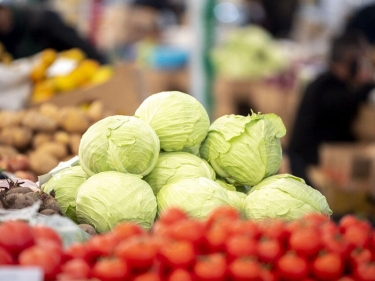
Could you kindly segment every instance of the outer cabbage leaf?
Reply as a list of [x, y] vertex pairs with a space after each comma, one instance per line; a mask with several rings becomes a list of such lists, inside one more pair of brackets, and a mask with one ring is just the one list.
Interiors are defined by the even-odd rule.
[[210, 214], [210, 212], [218, 207], [225, 205], [232, 205], [233, 198], [228, 197], [228, 191], [220, 186], [219, 184], [212, 180], [201, 177], [200, 178], [188, 179], [181, 179], [173, 182], [163, 187], [157, 195], [158, 211], [160, 213], [169, 208], [174, 207], [179, 207], [191, 216], [195, 218], [204, 219]]
[[78, 223], [86, 223], [94, 226], [97, 232], [101, 233], [109, 231], [120, 222], [127, 221], [133, 222], [148, 230], [151, 227], [155, 218], [157, 209], [156, 200], [151, 188], [147, 183], [138, 176], [114, 171], [110, 171], [95, 174], [87, 180], [81, 185], [77, 194], [76, 205]]
[[287, 174], [280, 175], [274, 175], [264, 180], [250, 190], [245, 202], [244, 210], [247, 217], [255, 219], [272, 218], [295, 219], [299, 218], [308, 213], [313, 212], [318, 212], [327, 215], [331, 215], [332, 213], [325, 197], [317, 190], [305, 184], [303, 179]]
[[150, 125], [155, 131], [159, 137], [162, 150], [167, 151], [178, 151], [199, 145], [203, 140], [206, 137], [210, 123], [209, 117], [204, 107], [193, 97], [184, 93], [175, 91], [169, 92], [162, 92], [152, 95], [145, 99], [138, 109], [136, 110], [135, 115]]
[[226, 115], [219, 118], [211, 125], [207, 136], [201, 146], [200, 153], [202, 158], [206, 159], [211, 165], [219, 176], [223, 178], [228, 182], [237, 185], [242, 185], [253, 186], [260, 182], [262, 179], [275, 174], [280, 168], [282, 157], [282, 150], [280, 140], [286, 133], [286, 129], [280, 117], [274, 114], [266, 114], [264, 115], [252, 113], [252, 115], [245, 116], [233, 115]]
[[155, 195], [159, 192], [161, 188], [169, 183], [178, 179], [185, 178], [191, 178], [206, 177], [210, 179], [214, 180], [216, 176], [215, 172], [211, 166], [204, 160], [192, 154], [185, 152], [165, 152], [160, 154], [156, 165], [152, 171], [144, 179], [152, 188]]
[[79, 160], [82, 167], [86, 173], [90, 176], [97, 173], [107, 171], [117, 171], [141, 175], [147, 175], [154, 167], [158, 158], [160, 147], [160, 142], [155, 132], [148, 124], [136, 117], [116, 115], [105, 118], [97, 122], [90, 127], [82, 137], [79, 148]]
[[74, 167], [67, 168], [59, 172], [55, 175], [46, 183], [42, 186], [42, 190], [47, 193], [54, 191], [56, 200], [60, 206], [63, 214], [71, 219], [77, 223], [76, 210], [76, 195], [81, 184], [87, 180], [88, 176], [83, 170], [81, 166], [72, 166]]

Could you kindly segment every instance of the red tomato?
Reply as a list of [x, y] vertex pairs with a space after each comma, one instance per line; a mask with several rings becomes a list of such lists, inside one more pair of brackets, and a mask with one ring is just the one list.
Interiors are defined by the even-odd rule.
[[167, 279], [167, 281], [193, 281], [193, 277], [191, 273], [188, 271], [184, 269], [179, 268], [174, 270], [173, 270], [170, 274]]
[[12, 254], [18, 254], [25, 249], [29, 247], [34, 245], [34, 238], [32, 229], [26, 222], [20, 221], [8, 221], [0, 224], [0, 245]]
[[89, 265], [85, 260], [78, 258], [71, 260], [67, 262], [62, 266], [62, 270], [64, 278], [72, 280], [87, 279], [89, 278], [91, 269]]
[[339, 255], [334, 253], [328, 253], [318, 257], [314, 260], [312, 265], [312, 269], [314, 276], [318, 278], [320, 280], [328, 280], [326, 281], [336, 280], [342, 275], [344, 267], [343, 261]]
[[320, 213], [314, 212], [304, 215], [301, 219], [301, 220], [309, 225], [316, 227], [321, 226], [322, 224], [330, 221], [329, 216], [324, 215]]
[[226, 220], [232, 221], [233, 222], [238, 220], [242, 217], [241, 216], [240, 212], [236, 209], [232, 207], [228, 206], [222, 206], [218, 208], [217, 208], [211, 212], [207, 220], [207, 224], [209, 227], [213, 224], [219, 221]]
[[246, 257], [255, 256], [257, 252], [257, 241], [256, 241], [252, 238], [248, 237], [244, 235], [236, 235], [229, 238], [226, 243], [226, 252], [229, 258], [230, 259], [234, 259], [240, 257]]
[[363, 229], [362, 227], [358, 226], [353, 226], [351, 227], [346, 229], [345, 233], [343, 234], [344, 238], [347, 242], [352, 248], [361, 247], [367, 247], [370, 241], [369, 237], [368, 232]]
[[262, 281], [278, 281], [278, 277], [277, 277], [276, 273], [264, 268], [262, 268], [260, 276]]
[[183, 220], [176, 222], [173, 226], [171, 230], [171, 235], [172, 239], [189, 241], [195, 245], [197, 245], [202, 242], [203, 236], [205, 229], [204, 230], [204, 225], [202, 222], [195, 220]]
[[351, 277], [347, 276], [344, 276], [337, 280], [338, 281], [354, 281], [356, 280]]
[[307, 277], [308, 273], [308, 264], [305, 258], [297, 256], [296, 254], [291, 252], [288, 252], [282, 256], [276, 263], [276, 266], [278, 274], [282, 279], [283, 280], [293, 281], [296, 280], [302, 280], [302, 279]]
[[288, 233], [286, 229], [286, 223], [282, 220], [277, 219], [273, 219], [271, 220], [265, 220], [260, 223], [261, 231], [262, 235], [269, 238], [273, 238], [278, 240], [282, 243], [286, 242], [285, 241], [288, 237]]
[[202, 256], [199, 258], [194, 266], [194, 271], [195, 281], [224, 281], [226, 272], [226, 264], [225, 257], [220, 254], [212, 254], [210, 255]]
[[87, 244], [81, 243], [75, 243], [69, 246], [64, 252], [63, 260], [67, 261], [68, 260], [76, 258], [81, 258], [83, 259], [91, 265], [92, 265], [96, 262], [97, 258], [96, 256], [92, 255], [92, 252]]
[[148, 272], [140, 274], [133, 279], [133, 281], [161, 281], [161, 279], [159, 275], [157, 273], [153, 272]]
[[260, 235], [260, 231], [258, 226], [254, 221], [250, 220], [237, 220], [239, 221], [235, 221], [230, 224], [230, 232], [234, 235], [246, 235], [246, 236], [254, 238], [254, 239], [258, 239]]
[[3, 265], [10, 265], [14, 263], [14, 261], [12, 255], [6, 250], [4, 248], [0, 247], [0, 266]]
[[188, 217], [186, 213], [181, 209], [172, 207], [162, 212], [158, 220], [159, 222], [164, 224], [167, 225], [171, 225], [175, 223], [176, 222], [183, 220], [188, 219]]
[[364, 264], [359, 264], [355, 270], [355, 280], [358, 281], [375, 281], [375, 264], [373, 263], [362, 263]]
[[256, 260], [247, 258], [236, 258], [229, 266], [229, 274], [232, 279], [238, 281], [259, 281], [263, 280], [261, 278], [262, 270], [260, 265]]
[[369, 249], [359, 248], [355, 248], [350, 254], [349, 259], [352, 266], [354, 268], [360, 264], [370, 262], [372, 257], [372, 254], [370, 250]]
[[259, 241], [257, 248], [257, 255], [259, 260], [264, 263], [273, 263], [281, 256], [283, 251], [279, 241], [275, 239], [263, 238]]
[[115, 249], [115, 254], [118, 258], [122, 259], [127, 262], [130, 268], [136, 270], [145, 270], [151, 268], [153, 264], [157, 254], [158, 249], [154, 242], [150, 239], [144, 239], [136, 237], [135, 238], [121, 242]]
[[104, 257], [108, 256], [112, 254], [115, 248], [119, 243], [121, 241], [118, 235], [117, 235], [112, 232], [104, 234], [93, 236], [87, 243], [92, 255], [94, 255], [99, 258], [100, 257]]
[[318, 232], [315, 230], [311, 228], [305, 228], [292, 233], [289, 240], [290, 248], [290, 249], [294, 251], [299, 255], [310, 258], [311, 257], [315, 256], [322, 248], [322, 243], [321, 238]]
[[230, 236], [230, 224], [231, 224], [229, 220], [224, 220], [226, 221], [222, 221], [218, 222], [209, 229], [206, 232], [204, 236], [205, 246], [206, 248], [207, 246], [207, 252], [212, 253], [223, 252], [225, 249], [225, 244], [227, 240]]
[[122, 240], [135, 236], [142, 235], [146, 233], [144, 229], [143, 229], [138, 225], [134, 223], [130, 222], [121, 222], [113, 228], [111, 232], [118, 240]]
[[341, 233], [338, 226], [337, 226], [335, 222], [331, 221], [328, 221], [324, 223], [320, 226], [320, 231], [322, 235], [322, 237], [327, 236], [325, 235], [331, 236], [338, 235]]
[[92, 270], [92, 277], [98, 278], [102, 281], [121, 281], [125, 280], [129, 276], [129, 272], [128, 267], [126, 263], [120, 259], [116, 258], [103, 258], [99, 260], [98, 260], [94, 266]]
[[354, 215], [350, 214], [342, 217], [339, 222], [339, 228], [342, 233], [345, 233], [347, 229], [353, 226], [359, 225], [358, 224], [358, 218]]
[[63, 246], [62, 241], [60, 237], [57, 233], [57, 232], [52, 229], [51, 228], [39, 225], [32, 227], [32, 230], [34, 237], [36, 243], [40, 242], [42, 243], [47, 240], [54, 242], [60, 246], [62, 247]]
[[195, 253], [193, 245], [189, 242], [185, 241], [172, 241], [165, 244], [159, 251], [159, 258], [161, 262], [173, 268], [184, 267], [189, 267], [194, 263], [195, 259]]
[[323, 245], [325, 249], [329, 252], [337, 253], [338, 254], [344, 259], [349, 256], [351, 249], [350, 245], [347, 242], [341, 234], [336, 234], [330, 235], [332, 234], [327, 234], [322, 236]]
[[61, 260], [61, 256], [47, 249], [42, 246], [33, 246], [28, 248], [21, 252], [18, 258], [19, 264], [22, 266], [36, 266], [40, 267], [43, 271], [45, 276], [45, 280], [55, 280], [56, 276], [58, 273]]

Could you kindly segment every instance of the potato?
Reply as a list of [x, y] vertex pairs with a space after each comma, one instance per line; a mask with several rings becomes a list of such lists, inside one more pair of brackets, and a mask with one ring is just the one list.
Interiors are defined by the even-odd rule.
[[53, 138], [56, 142], [67, 145], [69, 145], [70, 141], [70, 134], [64, 131], [58, 131], [54, 133]]
[[29, 170], [30, 165], [29, 163], [29, 159], [26, 155], [20, 154], [17, 155], [9, 159], [8, 164], [8, 171], [12, 173], [16, 172], [17, 171], [25, 171]]
[[57, 122], [51, 118], [44, 115], [38, 112], [33, 110], [29, 110], [25, 115], [23, 120], [22, 123], [24, 126], [36, 131], [47, 132], [52, 132], [56, 130], [58, 126]]
[[68, 151], [67, 146], [61, 143], [54, 141], [50, 141], [52, 142], [47, 142], [42, 144], [34, 151], [43, 154], [48, 154], [52, 155], [58, 159], [60, 160], [67, 156], [68, 155]]
[[63, 129], [70, 133], [83, 133], [89, 128], [90, 124], [89, 120], [85, 113], [81, 110], [77, 108], [72, 107], [68, 107], [61, 110], [61, 122], [60, 124]]
[[38, 132], [40, 133], [36, 133], [32, 141], [32, 144], [33, 148], [36, 148], [45, 143], [51, 142], [53, 137], [52, 134], [48, 133]]
[[29, 146], [30, 145], [33, 133], [32, 132], [29, 128], [21, 127], [6, 127], [1, 131], [0, 136], [0, 144], [10, 145], [18, 149], [23, 149]]
[[0, 128], [12, 127], [20, 125], [21, 122], [23, 117], [24, 113], [23, 111], [0, 111]]
[[3, 157], [9, 158], [14, 157], [20, 153], [13, 147], [11, 146], [0, 145], [0, 158]]
[[39, 110], [40, 113], [45, 116], [52, 119], [53, 120], [57, 123], [60, 123], [60, 118], [59, 109], [56, 105], [47, 102], [40, 105]]
[[57, 214], [59, 214], [59, 213], [52, 209], [44, 209], [38, 213], [40, 213], [40, 214], [44, 215], [49, 216]]
[[97, 233], [94, 227], [88, 224], [79, 224], [78, 226], [87, 233], [91, 236], [95, 236]]
[[79, 145], [80, 145], [81, 135], [79, 134], [72, 134], [70, 138], [70, 149], [72, 154], [74, 155], [78, 155]]
[[29, 154], [30, 164], [30, 169], [37, 175], [42, 175], [47, 173], [57, 166], [59, 163], [58, 159], [54, 156], [47, 153], [43, 153], [33, 152]]
[[91, 103], [88, 109], [87, 114], [92, 122], [96, 122], [102, 119], [103, 118], [104, 106], [102, 102], [100, 101], [95, 101]]

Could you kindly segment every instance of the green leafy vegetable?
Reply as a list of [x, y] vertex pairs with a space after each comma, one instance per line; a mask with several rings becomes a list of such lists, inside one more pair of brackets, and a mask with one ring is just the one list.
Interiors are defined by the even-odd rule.
[[90, 127], [82, 137], [79, 148], [79, 160], [82, 167], [87, 174], [92, 175], [100, 172], [109, 171], [118, 171], [126, 173], [130, 173], [144, 176], [151, 172], [157, 161], [160, 149], [160, 143], [158, 137], [153, 129], [148, 124], [136, 117], [116, 115], [105, 118], [97, 122]]
[[138, 176], [114, 171], [110, 171], [95, 174], [87, 180], [81, 185], [77, 194], [76, 205], [78, 223], [86, 223], [94, 226], [97, 232], [102, 233], [111, 230], [114, 226], [123, 221], [130, 221], [138, 224], [148, 230], [153, 224], [157, 210], [156, 199], [150, 186]]
[[318, 212], [327, 215], [331, 215], [332, 212], [324, 196], [317, 190], [305, 184], [303, 179], [287, 174], [281, 174], [272, 176], [262, 181], [251, 189], [245, 201], [244, 211], [247, 217], [255, 219], [272, 218], [297, 219], [310, 212]]
[[282, 150], [280, 140], [286, 133], [286, 129], [280, 117], [274, 114], [264, 114], [264, 115], [252, 113], [252, 115], [245, 116], [235, 115], [226, 115], [219, 118], [211, 125], [207, 136], [201, 146], [200, 153], [202, 158], [206, 159], [211, 165], [219, 176], [228, 182], [237, 185], [242, 185], [253, 186], [260, 182], [262, 179], [275, 174], [280, 168], [282, 157]]

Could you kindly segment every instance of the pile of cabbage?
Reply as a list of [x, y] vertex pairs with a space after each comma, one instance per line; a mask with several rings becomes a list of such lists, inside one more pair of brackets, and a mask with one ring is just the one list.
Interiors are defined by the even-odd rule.
[[254, 26], [247, 27], [235, 30], [217, 46], [213, 50], [211, 56], [214, 67], [218, 75], [228, 78], [237, 79], [245, 79], [249, 78], [258, 79], [274, 76], [287, 68], [290, 62], [284, 48], [275, 41], [269, 33], [260, 27]]
[[54, 190], [56, 198], [66, 216], [79, 223], [89, 223], [100, 233], [111, 230], [118, 222], [129, 221], [137, 223], [146, 229], [151, 228], [159, 213], [171, 207], [179, 207], [195, 218], [205, 218], [211, 211], [220, 206], [227, 205], [238, 209], [246, 217], [255, 219], [274, 218], [295, 219], [309, 212], [319, 212], [330, 216], [331, 211], [324, 196], [316, 190], [305, 184], [304, 180], [287, 174], [277, 174], [282, 160], [282, 151], [280, 140], [287, 132], [281, 118], [273, 114], [260, 114], [252, 113], [247, 116], [225, 115], [211, 123], [206, 110], [193, 96], [179, 92], [161, 92], [150, 96], [142, 103], [133, 116], [116, 115], [107, 117], [92, 125], [82, 137], [79, 149], [79, 165], [62, 170], [54, 176], [42, 187], [46, 193]]

